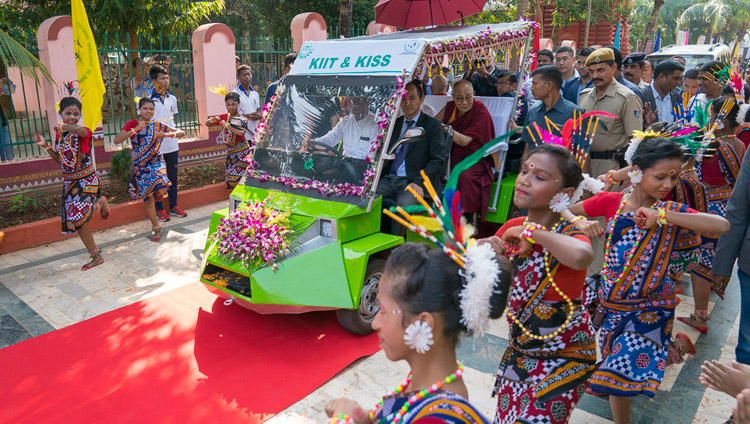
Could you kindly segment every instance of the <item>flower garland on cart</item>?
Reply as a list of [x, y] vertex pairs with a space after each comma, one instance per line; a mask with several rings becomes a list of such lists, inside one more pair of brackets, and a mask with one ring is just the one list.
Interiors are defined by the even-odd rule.
[[215, 233], [209, 239], [218, 245], [217, 253], [219, 257], [228, 262], [232, 263], [240, 261], [251, 272], [266, 266], [270, 266], [274, 272], [278, 269], [276, 262], [289, 252], [295, 231], [289, 219], [290, 211], [282, 212], [268, 206], [269, 197], [261, 201], [246, 204], [229, 213], [226, 217], [221, 220]]
[[259, 165], [254, 159], [255, 150], [265, 134], [267, 127], [266, 122], [271, 118], [271, 112], [275, 107], [279, 94], [283, 94], [283, 87], [280, 88], [280, 92], [274, 95], [271, 100], [262, 110], [262, 119], [256, 129], [256, 135], [250, 143], [250, 152], [246, 158], [248, 165], [248, 175], [257, 179], [261, 182], [272, 181], [294, 189], [315, 190], [324, 195], [355, 195], [364, 197], [372, 185], [376, 174], [377, 163], [376, 158], [385, 141], [391, 119], [395, 112], [398, 100], [405, 95], [405, 80], [406, 70], [402, 75], [396, 78], [397, 83], [395, 92], [378, 114], [377, 124], [380, 131], [372, 143], [370, 151], [364, 161], [368, 164], [361, 186], [348, 183], [332, 185], [326, 182], [314, 180], [301, 180], [291, 177], [277, 177], [257, 169]]

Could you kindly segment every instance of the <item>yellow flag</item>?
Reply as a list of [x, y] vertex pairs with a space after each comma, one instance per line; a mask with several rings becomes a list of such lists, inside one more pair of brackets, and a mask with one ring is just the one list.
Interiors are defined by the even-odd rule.
[[84, 126], [88, 128], [93, 132], [102, 121], [102, 112], [103, 98], [105, 91], [96, 45], [86, 12], [82, 0], [72, 0], [71, 4], [75, 59], [76, 63], [79, 89], [81, 94], [82, 112], [84, 119]]

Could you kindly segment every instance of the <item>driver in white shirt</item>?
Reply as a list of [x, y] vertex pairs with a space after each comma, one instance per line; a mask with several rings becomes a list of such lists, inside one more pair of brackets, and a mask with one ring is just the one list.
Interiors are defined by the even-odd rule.
[[304, 137], [301, 152], [305, 152], [312, 147], [308, 142], [311, 140], [319, 144], [323, 144], [331, 147], [335, 149], [339, 144], [343, 142], [343, 155], [349, 157], [359, 159], [364, 159], [369, 154], [372, 142], [376, 137], [379, 131], [377, 123], [376, 115], [368, 110], [369, 99], [365, 98], [351, 98], [349, 104], [351, 113], [339, 121], [337, 125], [330, 131], [326, 134], [317, 138], [312, 138], [309, 134]]

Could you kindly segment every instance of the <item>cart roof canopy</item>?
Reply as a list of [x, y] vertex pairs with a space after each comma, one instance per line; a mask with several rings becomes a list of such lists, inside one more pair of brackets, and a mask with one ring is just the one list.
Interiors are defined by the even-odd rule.
[[536, 23], [527, 20], [507, 23], [474, 25], [470, 26], [444, 26], [426, 29], [413, 30], [344, 39], [338, 39], [304, 43], [292, 68], [290, 75], [401, 75], [404, 71], [411, 72], [421, 60], [427, 61], [427, 65], [446, 56], [450, 62], [463, 57], [486, 57], [491, 51], [504, 50], [510, 47], [520, 48]]

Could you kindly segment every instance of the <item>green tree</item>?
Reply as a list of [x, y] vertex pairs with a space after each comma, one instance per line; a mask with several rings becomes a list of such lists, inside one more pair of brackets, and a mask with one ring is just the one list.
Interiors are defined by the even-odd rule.
[[[150, 0], [93, 0], [89, 13], [90, 20], [98, 27], [105, 25], [108, 30], [113, 30], [123, 34], [128, 33], [129, 50], [138, 50], [138, 36], [146, 36], [153, 39], [162, 34], [169, 34], [192, 31], [203, 23], [208, 22], [208, 17], [224, 9], [224, 0], [195, 1], [185, 0], [154, 1]], [[131, 52], [131, 60], [136, 57], [136, 52]]]
[[[728, 4], [721, 0], [708, 0], [704, 2], [695, 4], [687, 8], [680, 16], [678, 22], [677, 29], [694, 28], [699, 29], [702, 34], [707, 36], [711, 40], [721, 32], [727, 21], [727, 18], [730, 12], [730, 8]], [[694, 34], [690, 34], [692, 40]], [[699, 34], [696, 34], [696, 39]]]

